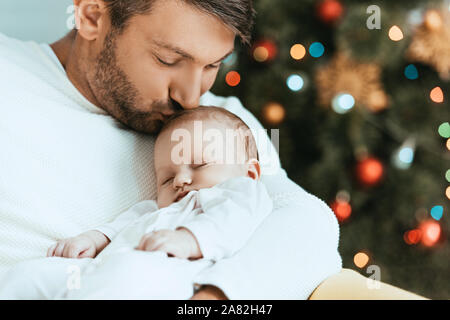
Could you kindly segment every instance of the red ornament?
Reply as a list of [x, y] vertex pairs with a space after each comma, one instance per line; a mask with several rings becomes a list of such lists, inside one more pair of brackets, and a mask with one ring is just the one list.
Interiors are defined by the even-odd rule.
[[335, 0], [323, 0], [325, 1], [321, 1], [317, 7], [317, 15], [319, 16], [320, 20], [326, 23], [334, 23], [338, 21], [341, 17], [343, 13], [344, 9], [342, 4], [339, 1]]
[[347, 201], [337, 200], [330, 205], [330, 206], [333, 211], [335, 214], [339, 222], [342, 222], [346, 220], [350, 217], [352, 210], [351, 206]]
[[377, 184], [381, 181], [384, 173], [384, 168], [382, 163], [377, 159], [373, 157], [367, 157], [359, 162], [356, 167], [356, 172], [358, 180], [365, 186], [373, 186]]

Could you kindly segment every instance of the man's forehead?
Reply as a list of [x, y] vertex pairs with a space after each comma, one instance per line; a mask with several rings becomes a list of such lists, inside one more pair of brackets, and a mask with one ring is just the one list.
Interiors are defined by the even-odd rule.
[[[134, 16], [131, 28], [134, 34], [138, 33], [144, 36], [143, 40], [147, 43], [146, 45], [156, 46], [182, 54], [186, 58], [194, 58], [197, 60], [209, 60], [200, 62], [205, 63], [213, 63], [222, 59], [232, 52], [236, 36], [234, 32], [219, 19], [211, 15], [201, 11], [182, 1], [170, 0], [165, 0], [156, 2], [149, 14]], [[142, 39], [140, 35], [135, 37]]]

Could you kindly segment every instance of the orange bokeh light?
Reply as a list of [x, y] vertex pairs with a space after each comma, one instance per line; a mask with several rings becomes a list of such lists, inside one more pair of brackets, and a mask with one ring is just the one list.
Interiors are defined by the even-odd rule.
[[286, 115], [286, 111], [282, 105], [276, 102], [271, 102], [264, 106], [262, 113], [265, 120], [265, 121], [273, 125], [276, 125], [281, 123], [284, 119]]
[[394, 25], [389, 30], [389, 34], [388, 32], [389, 38], [393, 41], [398, 41], [402, 40], [404, 36], [402, 31], [398, 26]]
[[296, 60], [301, 60], [306, 54], [306, 50], [304, 46], [300, 44], [296, 44], [292, 46], [290, 52], [292, 58]]
[[430, 98], [433, 102], [438, 103], [442, 103], [444, 100], [444, 95], [442, 90], [440, 87], [436, 87], [432, 89], [430, 93]]
[[241, 77], [239, 73], [235, 71], [231, 71], [227, 73], [226, 78], [226, 83], [230, 86], [234, 87], [238, 85], [240, 83], [241, 79]]
[[358, 252], [354, 257], [354, 263], [357, 267], [362, 268], [366, 266], [369, 261], [369, 257], [366, 253], [362, 252]]

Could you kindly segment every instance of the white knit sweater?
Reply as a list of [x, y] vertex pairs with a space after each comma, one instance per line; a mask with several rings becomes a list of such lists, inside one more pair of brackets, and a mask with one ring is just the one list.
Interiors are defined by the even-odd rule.
[[[142, 135], [125, 128], [108, 114], [85, 99], [70, 82], [62, 66], [48, 45], [15, 40], [0, 34], [0, 276], [16, 262], [44, 256], [48, 247], [57, 239], [73, 236], [108, 222], [138, 202], [156, 197], [153, 157], [154, 137]], [[330, 275], [341, 271], [341, 259], [337, 250], [339, 234], [338, 224], [332, 212], [325, 203], [308, 193], [291, 181], [280, 167], [278, 156], [273, 148], [266, 150], [259, 141], [263, 180], [276, 208], [260, 226], [245, 247], [235, 256], [220, 261], [196, 278], [197, 282], [219, 286], [230, 299], [306, 299], [319, 283]], [[201, 104], [221, 106], [240, 116], [253, 130], [262, 128], [258, 121], [242, 106], [238, 99], [217, 97], [208, 91], [201, 99]]]

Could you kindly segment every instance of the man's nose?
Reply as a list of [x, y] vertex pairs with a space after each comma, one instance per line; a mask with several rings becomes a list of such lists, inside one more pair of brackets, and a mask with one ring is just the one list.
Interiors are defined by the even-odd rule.
[[198, 107], [201, 94], [202, 80], [202, 71], [195, 70], [191, 70], [182, 76], [178, 77], [174, 82], [170, 91], [170, 97], [178, 103], [185, 109], [192, 109]]

